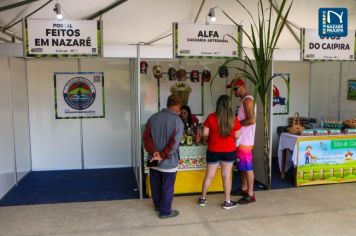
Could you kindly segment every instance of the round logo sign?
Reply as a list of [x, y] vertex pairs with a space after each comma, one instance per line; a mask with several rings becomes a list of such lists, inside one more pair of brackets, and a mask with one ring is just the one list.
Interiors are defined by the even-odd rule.
[[76, 77], [69, 80], [64, 87], [63, 92], [63, 96], [66, 103], [72, 108], [78, 110], [84, 110], [91, 106], [95, 100], [96, 95], [96, 91], [94, 86], [91, 81], [83, 77]]

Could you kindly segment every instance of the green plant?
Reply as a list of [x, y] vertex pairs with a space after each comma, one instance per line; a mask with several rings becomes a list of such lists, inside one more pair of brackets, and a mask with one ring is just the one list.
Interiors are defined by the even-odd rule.
[[[264, 4], [263, 5], [264, 0], [258, 0], [258, 8], [257, 21], [253, 16], [249, 10], [242, 4], [240, 0], [235, 0], [249, 15], [252, 19], [252, 23], [250, 27], [250, 33], [241, 28], [242, 33], [252, 46], [253, 55], [254, 59], [249, 57], [239, 41], [230, 36], [238, 45], [242, 50], [245, 56], [242, 58], [236, 58], [228, 60], [220, 66], [237, 69], [239, 75], [249, 80], [254, 86], [254, 97], [259, 97], [263, 107], [264, 129], [264, 155], [265, 183], [269, 189], [271, 185], [270, 180], [270, 161], [269, 157], [270, 151], [269, 139], [270, 135], [269, 124], [269, 87], [273, 78], [281, 75], [272, 75], [271, 66], [274, 51], [282, 31], [287, 23], [287, 19], [292, 6], [293, 0], [290, 0], [290, 4], [287, 5], [287, 0], [281, 0], [280, 7], [276, 9], [276, 16], [273, 18], [273, 10], [274, 6], [272, 0], [265, 0], [269, 3], [266, 11]], [[234, 66], [230, 66], [230, 64], [235, 61], [242, 63], [243, 67]], [[236, 25], [240, 27], [224, 10], [221, 11]], [[214, 80], [215, 76], [212, 80], [211, 87]]]

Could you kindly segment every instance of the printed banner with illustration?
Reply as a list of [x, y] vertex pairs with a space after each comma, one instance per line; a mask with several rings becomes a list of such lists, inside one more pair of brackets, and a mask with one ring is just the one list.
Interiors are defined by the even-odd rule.
[[56, 119], [71, 118], [105, 118], [104, 89], [104, 76], [103, 72], [79, 72], [77, 73], [54, 73], [55, 101], [55, 105]]
[[317, 29], [303, 29], [302, 41], [303, 43], [303, 56], [302, 60], [342, 60], [353, 61], [355, 52], [355, 30], [349, 30], [347, 37], [320, 37]]
[[289, 114], [289, 103], [290, 95], [289, 97], [290, 91], [290, 76], [288, 73], [284, 74], [280, 74], [276, 73], [273, 75], [277, 76], [272, 80], [273, 88], [273, 114], [276, 115], [285, 114]]
[[339, 136], [320, 138], [312, 137], [309, 139], [298, 141], [297, 183], [297, 186], [319, 184], [347, 182], [352, 182], [356, 181], [356, 136], [352, 135], [347, 136]]
[[241, 39], [242, 35], [238, 27], [234, 25], [212, 25], [198, 24], [178, 23], [174, 23], [173, 26], [174, 57], [210, 57], [225, 58], [238, 57], [241, 55], [240, 51]]
[[97, 56], [102, 56], [102, 51], [101, 43], [102, 41], [102, 30], [101, 21], [69, 20], [64, 20], [60, 21], [52, 20], [26, 19], [24, 21], [24, 55], [27, 57], [57, 57], [64, 56], [68, 57]]

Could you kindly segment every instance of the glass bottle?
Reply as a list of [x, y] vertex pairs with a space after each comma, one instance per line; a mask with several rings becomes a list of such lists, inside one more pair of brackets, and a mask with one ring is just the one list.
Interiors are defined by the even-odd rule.
[[190, 127], [188, 127], [186, 135], [186, 144], [189, 146], [193, 145], [193, 136], [192, 131]]

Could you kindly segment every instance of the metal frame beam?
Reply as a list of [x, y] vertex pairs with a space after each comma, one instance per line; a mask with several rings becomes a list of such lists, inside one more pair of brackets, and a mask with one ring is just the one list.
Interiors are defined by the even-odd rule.
[[2, 7], [0, 7], [0, 12], [12, 9], [18, 7], [29, 4], [33, 2], [40, 1], [38, 0], [23, 0], [25, 1], [14, 3], [15, 4], [10, 4], [6, 6]]
[[117, 1], [106, 7], [86, 17], [82, 18], [84, 20], [92, 20], [102, 15], [116, 7], [122, 4], [127, 1], [129, 0], [117, 0]]

